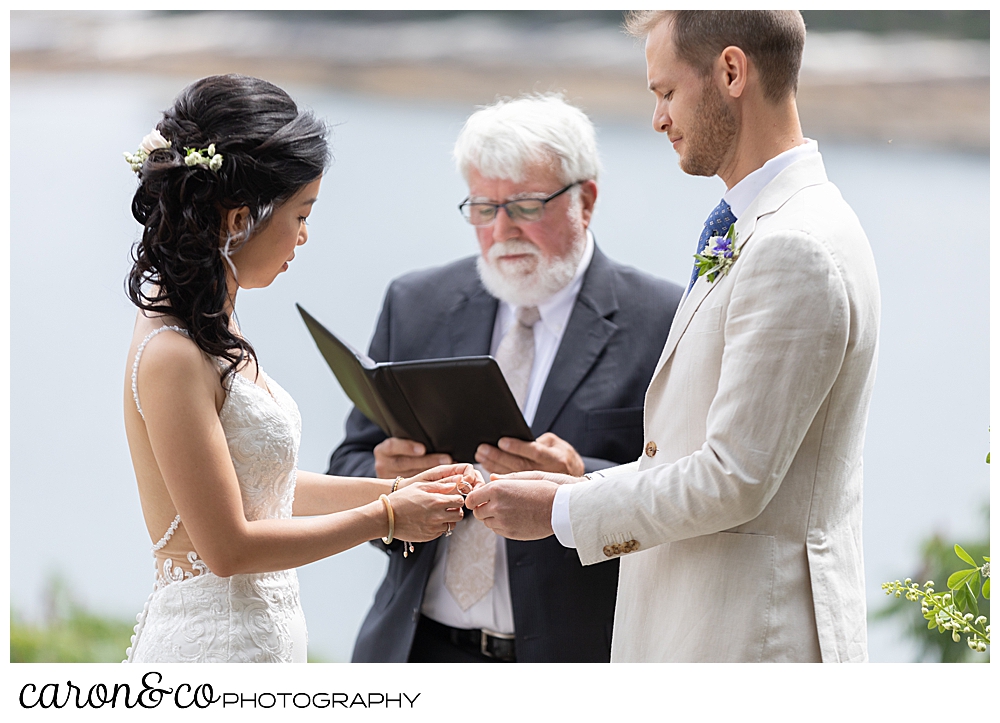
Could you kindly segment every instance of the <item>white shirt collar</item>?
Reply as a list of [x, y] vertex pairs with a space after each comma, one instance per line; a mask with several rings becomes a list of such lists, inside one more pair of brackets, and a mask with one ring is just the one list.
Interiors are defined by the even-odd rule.
[[733, 215], [737, 218], [741, 218], [759, 193], [784, 170], [794, 163], [808, 156], [819, 153], [817, 141], [806, 139], [804, 143], [786, 151], [770, 159], [760, 168], [749, 174], [726, 192], [723, 198], [729, 205]]

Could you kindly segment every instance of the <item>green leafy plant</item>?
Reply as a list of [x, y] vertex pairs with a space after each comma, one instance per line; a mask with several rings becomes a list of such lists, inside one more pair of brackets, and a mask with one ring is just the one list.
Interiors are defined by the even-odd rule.
[[[922, 588], [910, 579], [883, 583], [881, 588], [893, 599], [888, 606], [874, 613], [872, 619], [899, 617], [910, 620], [906, 630], [920, 645], [920, 660], [929, 658], [944, 662], [989, 661], [990, 629], [989, 621], [990, 611], [989, 503], [983, 506], [987, 532], [985, 539], [960, 545], [946, 545], [940, 536], [935, 535], [924, 543], [922, 553], [923, 565], [918, 577], [927, 580]], [[947, 580], [947, 591], [938, 593], [934, 589], [934, 578]], [[968, 566], [956, 571], [952, 553]], [[907, 602], [920, 602], [920, 617]], [[967, 647], [957, 645], [965, 634]], [[985, 462], [990, 465], [990, 453], [986, 454]], [[984, 562], [981, 566], [974, 561], [977, 557]]]
[[[873, 622], [890, 619], [902, 623], [905, 636], [917, 644], [917, 659], [929, 662], [988, 662], [990, 656], [989, 649], [986, 653], [975, 652], [966, 645], [953, 643], [951, 635], [939, 634], [936, 626], [928, 628], [929, 619], [923, 617], [922, 608], [907, 601], [904, 590], [897, 599], [892, 589], [885, 607], [872, 611], [871, 618]], [[949, 541], [935, 533], [921, 544], [921, 562], [912, 578], [925, 581], [946, 581], [955, 572], [957, 567], [967, 567], [968, 563], [958, 565], [954, 550], [954, 540]], [[981, 538], [968, 537], [960, 541], [961, 546], [971, 557], [980, 559], [990, 554], [988, 533]], [[990, 600], [981, 598], [978, 602], [981, 615], [989, 617]], [[984, 506], [983, 511], [988, 531], [988, 506]], [[942, 595], [950, 590], [942, 590]]]
[[990, 632], [989, 617], [980, 613], [979, 595], [986, 601], [990, 596], [990, 557], [984, 556], [982, 565], [977, 565], [973, 557], [961, 546], [956, 544], [953, 549], [959, 559], [972, 567], [957, 571], [949, 575], [947, 582], [948, 592], [935, 592], [933, 580], [924, 583], [923, 589], [909, 578], [902, 583], [898, 580], [881, 584], [886, 594], [913, 602], [920, 601], [922, 616], [927, 622], [927, 629], [949, 634], [953, 642], [960, 642], [964, 633], [969, 648], [976, 652], [985, 653], [990, 643]]

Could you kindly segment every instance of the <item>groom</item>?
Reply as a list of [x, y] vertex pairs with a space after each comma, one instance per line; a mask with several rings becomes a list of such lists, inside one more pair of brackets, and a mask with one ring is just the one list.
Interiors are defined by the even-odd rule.
[[630, 14], [629, 31], [645, 39], [649, 87], [655, 96], [654, 129], [668, 137], [686, 174], [719, 176], [728, 190], [705, 224], [690, 285], [676, 315], [644, 402], [645, 448], [638, 462], [580, 478], [534, 472], [501, 477], [472, 491], [466, 503], [493, 530], [512, 539], [536, 539], [553, 534], [587, 565], [622, 557], [611, 660], [615, 661], [866, 661], [865, 591], [862, 558], [862, 447], [876, 364], [880, 300], [872, 252], [856, 217], [827, 178], [817, 144], [802, 137], [794, 96], [806, 30], [796, 11], [647, 11]]

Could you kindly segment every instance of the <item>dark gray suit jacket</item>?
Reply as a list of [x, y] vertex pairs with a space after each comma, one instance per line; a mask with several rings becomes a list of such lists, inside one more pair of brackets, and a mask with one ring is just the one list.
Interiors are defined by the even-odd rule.
[[[575, 446], [590, 471], [636, 460], [643, 450], [643, 399], [683, 291], [681, 287], [611, 261], [596, 247], [545, 385], [531, 429], [537, 437], [548, 430]], [[516, 635], [516, 654], [519, 662], [608, 662], [618, 576], [618, 561], [583, 568], [575, 551], [561, 546], [554, 536], [536, 542], [507, 541], [507, 556]], [[498, 302], [479, 282], [474, 256], [442, 267], [412, 273], [395, 280], [388, 289], [368, 355], [378, 362], [489, 354]], [[439, 542], [417, 544], [415, 553], [404, 559], [396, 541], [389, 547], [375, 543], [390, 554], [389, 569], [359, 634], [353, 654], [353, 662], [406, 662], [412, 644], [424, 592]], [[374, 447], [386, 438], [379, 428], [354, 408], [347, 421], [345, 439], [332, 455], [329, 474], [374, 477]]]

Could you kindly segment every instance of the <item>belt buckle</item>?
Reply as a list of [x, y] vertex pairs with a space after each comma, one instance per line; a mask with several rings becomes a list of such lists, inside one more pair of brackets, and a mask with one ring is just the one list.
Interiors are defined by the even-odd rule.
[[507, 640], [514, 640], [516, 636], [512, 635], [496, 633], [482, 629], [480, 632], [480, 652], [485, 656], [492, 658], [498, 657], [489, 650], [489, 640], [492, 638]]

